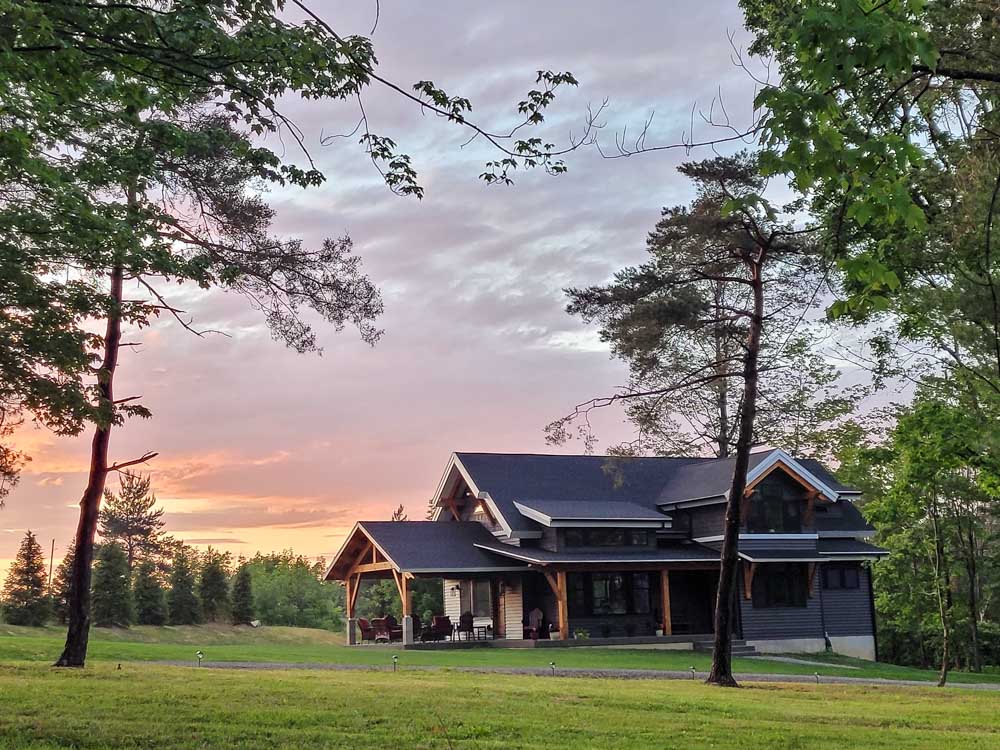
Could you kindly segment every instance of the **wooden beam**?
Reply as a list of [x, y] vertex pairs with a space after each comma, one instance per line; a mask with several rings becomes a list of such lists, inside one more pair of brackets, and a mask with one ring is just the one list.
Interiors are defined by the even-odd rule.
[[352, 589], [353, 585], [352, 578], [350, 576], [344, 581], [345, 589], [345, 600], [348, 619], [354, 619], [353, 593]]
[[807, 582], [807, 588], [808, 596], [812, 599], [814, 590], [814, 580], [817, 567], [817, 563], [808, 563]]
[[353, 616], [355, 609], [356, 602], [360, 589], [361, 575], [359, 574], [353, 578], [351, 594], [349, 601], [349, 609]]
[[757, 567], [757, 563], [748, 563], [744, 561], [743, 565], [744, 581], [744, 600], [752, 600], [752, 585], [755, 572]]
[[817, 489], [792, 468], [784, 463], [780, 459], [761, 475], [753, 480], [747, 487], [748, 490], [752, 490], [768, 476], [776, 470], [780, 468], [789, 476], [809, 491]]
[[556, 578], [559, 591], [558, 602], [558, 615], [560, 636], [562, 640], [568, 640], [569, 636], [568, 623], [568, 608], [566, 574], [566, 570], [558, 570], [556, 573]]
[[384, 562], [378, 562], [366, 563], [357, 565], [352, 569], [351, 573], [383, 572], [386, 571], [395, 571], [395, 568], [392, 562], [382, 561]]
[[660, 574], [661, 583], [662, 615], [662, 626], [664, 635], [672, 635], [672, 621], [670, 595], [669, 569], [661, 569]]
[[411, 615], [411, 602], [407, 577], [393, 570], [393, 576], [400, 596], [402, 607], [402, 615], [405, 617]]
[[542, 572], [551, 589], [558, 599], [560, 592], [557, 578], [553, 573], [543, 569]]

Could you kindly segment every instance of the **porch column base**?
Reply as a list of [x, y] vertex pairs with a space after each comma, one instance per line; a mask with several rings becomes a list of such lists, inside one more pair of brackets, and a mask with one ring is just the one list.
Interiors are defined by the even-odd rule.
[[349, 618], [346, 625], [347, 633], [347, 645], [357, 645], [357, 637], [356, 618]]
[[413, 619], [411, 615], [407, 615], [402, 618], [402, 639], [403, 645], [411, 645], [415, 642], [414, 637]]

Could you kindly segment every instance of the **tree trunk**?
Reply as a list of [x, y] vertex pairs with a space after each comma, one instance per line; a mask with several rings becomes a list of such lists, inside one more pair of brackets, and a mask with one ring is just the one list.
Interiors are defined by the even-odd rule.
[[[721, 326], [717, 324], [713, 329], [715, 352], [717, 382], [715, 383], [719, 424], [717, 439], [717, 458], [728, 458], [730, 451], [730, 423], [728, 409], [728, 380], [726, 376], [729, 363], [724, 361], [726, 353], [725, 344], [726, 335]], [[714, 293], [714, 298], [717, 312], [715, 317], [723, 317], [721, 310], [723, 303], [723, 282], [716, 282]]]
[[979, 616], [979, 606], [978, 595], [979, 581], [978, 566], [976, 557], [978, 549], [973, 522], [970, 518], [966, 536], [967, 545], [965, 565], [967, 573], [970, 620], [971, 652], [971, 669], [975, 672], [982, 672], [982, 660], [980, 647], [978, 622]]
[[948, 572], [938, 510], [936, 489], [932, 489], [933, 495], [931, 501], [930, 514], [934, 545], [934, 565], [935, 583], [942, 636], [942, 654], [939, 680], [936, 686], [941, 687], [946, 685], [950, 664], [950, 625], [951, 595], [948, 577]]
[[758, 383], [758, 361], [763, 324], [764, 300], [761, 268], [764, 258], [764, 251], [761, 247], [758, 258], [748, 261], [753, 291], [753, 311], [751, 315], [743, 366], [744, 393], [739, 415], [739, 428], [735, 451], [735, 465], [726, 508], [724, 534], [720, 564], [720, 576], [715, 608], [712, 668], [705, 683], [728, 687], [739, 687], [732, 673], [731, 650], [734, 603], [737, 590], [738, 550], [741, 504], [745, 491], [750, 451], [752, 447]]
[[68, 613], [69, 625], [64, 649], [55, 666], [84, 666], [89, 638], [90, 619], [91, 583], [94, 543], [101, 501], [108, 471], [108, 456], [114, 405], [113, 386], [121, 339], [121, 313], [123, 278], [123, 267], [117, 264], [111, 272], [111, 294], [115, 304], [108, 314], [102, 365], [98, 373], [99, 398], [105, 413], [100, 424], [95, 428], [92, 444], [88, 482], [80, 503], [80, 515], [74, 542]]

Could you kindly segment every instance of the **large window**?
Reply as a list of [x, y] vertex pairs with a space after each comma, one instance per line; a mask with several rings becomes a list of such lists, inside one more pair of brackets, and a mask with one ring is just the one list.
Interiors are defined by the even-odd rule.
[[565, 547], [612, 546], [649, 546], [650, 532], [646, 529], [598, 528], [569, 528], [564, 531], [563, 539]]
[[475, 580], [473, 583], [473, 593], [472, 612], [475, 617], [488, 617], [492, 615], [491, 585], [489, 580]]
[[857, 565], [849, 564], [825, 564], [823, 567], [823, 585], [824, 589], [834, 590], [849, 589], [858, 589], [860, 585], [859, 569]]
[[568, 577], [568, 608], [571, 616], [585, 616], [647, 614], [651, 613], [650, 578], [649, 573], [627, 573], [619, 574], [593, 573], [571, 573]]
[[764, 480], [754, 492], [751, 498], [746, 530], [751, 533], [799, 533], [803, 529], [801, 516], [804, 500], [802, 488], [784, 477], [772, 476]]
[[806, 563], [767, 563], [758, 565], [754, 572], [752, 586], [752, 600], [754, 608], [801, 607], [807, 606], [808, 590], [808, 572]]

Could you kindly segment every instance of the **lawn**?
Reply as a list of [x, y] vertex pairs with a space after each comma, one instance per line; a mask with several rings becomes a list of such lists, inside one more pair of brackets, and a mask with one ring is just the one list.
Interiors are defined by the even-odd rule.
[[[202, 649], [208, 661], [236, 661], [389, 665], [393, 654], [398, 654], [403, 665], [454, 667], [547, 667], [550, 661], [567, 668], [688, 670], [692, 665], [700, 671], [708, 671], [709, 654], [677, 651], [596, 648], [550, 649], [478, 649], [443, 651], [407, 651], [383, 646], [345, 647], [340, 634], [308, 629], [273, 627], [256, 629], [221, 626], [192, 627], [136, 627], [126, 630], [93, 629], [90, 645], [90, 660], [110, 662], [181, 660], [195, 662], [195, 652]], [[735, 671], [749, 673], [822, 675], [936, 681], [936, 673], [844, 658], [809, 655], [806, 659], [828, 662], [828, 666], [818, 667], [759, 659], [734, 659]], [[60, 628], [22, 628], [0, 624], [0, 661], [54, 662], [61, 649], [65, 632]], [[1000, 674], [953, 673], [953, 682], [1000, 682]]]
[[138, 662], [124, 663], [120, 671], [111, 663], [95, 662], [85, 670], [57, 670], [40, 663], [0, 663], [0, 748], [396, 748], [643, 748], [941, 748], [995, 748], [1000, 746], [1000, 715], [995, 692], [830, 685], [753, 685], [728, 691], [688, 681], [627, 681], [432, 672], [239, 671], [157, 666]]

